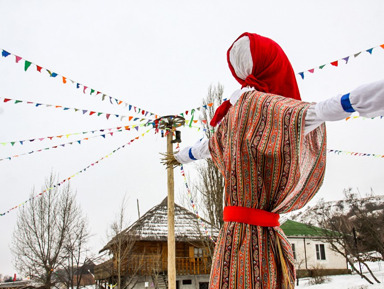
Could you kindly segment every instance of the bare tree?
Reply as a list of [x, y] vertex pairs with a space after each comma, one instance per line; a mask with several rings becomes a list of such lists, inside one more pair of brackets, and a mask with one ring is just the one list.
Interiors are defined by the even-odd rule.
[[[195, 184], [195, 188], [202, 196], [202, 206], [209, 219], [210, 223], [220, 229], [223, 224], [223, 203], [224, 183], [224, 179], [220, 172], [211, 159], [207, 159], [197, 165], [197, 170], [200, 180]], [[220, 83], [216, 87], [212, 86], [209, 87], [208, 94], [203, 101], [203, 107], [207, 109], [202, 111], [201, 119], [205, 121], [202, 122], [204, 131], [207, 138], [211, 138], [216, 130], [208, 124], [213, 117], [216, 109], [222, 102], [223, 98], [223, 92], [224, 88]]]
[[88, 240], [90, 236], [88, 230], [87, 220], [82, 215], [80, 211], [76, 214], [80, 217], [74, 221], [69, 231], [72, 232], [67, 238], [64, 246], [62, 262], [60, 265], [60, 273], [57, 274], [58, 280], [61, 283], [67, 288], [80, 288], [83, 280], [84, 276], [89, 274], [88, 269], [93, 263], [87, 246]]
[[136, 254], [134, 248], [136, 241], [134, 235], [127, 231], [128, 223], [125, 210], [127, 203], [126, 198], [124, 197], [116, 220], [110, 226], [111, 232], [109, 235], [110, 241], [101, 251], [108, 250], [113, 254], [113, 265], [108, 267], [112, 271], [108, 272], [110, 276], [116, 276], [116, 281], [117, 289], [129, 289], [134, 287], [138, 281], [137, 276], [143, 265], [143, 252]]
[[76, 225], [79, 219], [82, 219], [81, 212], [75, 200], [75, 196], [72, 192], [69, 184], [63, 185], [55, 185], [57, 178], [53, 174], [46, 180], [45, 187], [46, 192], [39, 197], [35, 198], [36, 193], [32, 193], [28, 203], [19, 210], [16, 227], [13, 234], [12, 249], [15, 259], [16, 268], [22, 273], [34, 280], [43, 284], [44, 288], [51, 288], [59, 281], [56, 274], [67, 255], [65, 247], [68, 243], [72, 235], [78, 233]]
[[[331, 206], [327, 206], [323, 201], [318, 202], [317, 209], [316, 220], [319, 226], [324, 229], [321, 233], [327, 237], [327, 241], [330, 245], [332, 250], [340, 254], [345, 257], [352, 270], [358, 274], [368, 282], [368, 283], [373, 284], [372, 280], [361, 271], [361, 263], [367, 269], [371, 277], [376, 283], [381, 283], [375, 276], [367, 263], [369, 255], [367, 251], [363, 248], [364, 241], [360, 242], [361, 246], [359, 246], [356, 236], [356, 228], [358, 224], [366, 222], [368, 225], [364, 234], [376, 234], [370, 231], [368, 233], [369, 228], [374, 231], [378, 229], [369, 225], [369, 218], [367, 219], [365, 213], [361, 212], [363, 209], [358, 207], [359, 200], [352, 196], [346, 191], [346, 203], [348, 208], [348, 212], [340, 213], [336, 214]], [[359, 263], [360, 267], [356, 267], [356, 262]]]

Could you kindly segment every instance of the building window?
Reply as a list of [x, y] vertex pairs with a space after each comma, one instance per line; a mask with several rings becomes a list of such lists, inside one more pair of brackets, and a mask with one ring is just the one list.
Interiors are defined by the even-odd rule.
[[326, 260], [325, 251], [325, 249], [324, 244], [316, 244], [316, 252], [317, 260]]
[[186, 280], [182, 280], [182, 284], [185, 285], [191, 285], [192, 284], [192, 280], [190, 279], [184, 279]]
[[194, 248], [194, 257], [196, 258], [203, 257], [203, 248]]
[[293, 256], [296, 261], [296, 252], [295, 245], [293, 242], [291, 245], [293, 253]]

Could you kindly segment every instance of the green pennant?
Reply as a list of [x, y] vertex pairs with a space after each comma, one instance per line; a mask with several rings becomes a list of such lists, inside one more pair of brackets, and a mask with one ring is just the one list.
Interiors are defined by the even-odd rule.
[[325, 63], [324, 65], [319, 66], [319, 69], [323, 69], [325, 67]]
[[103, 112], [98, 112], [97, 116], [100, 116], [102, 113]]
[[192, 125], [194, 118], [195, 109], [192, 109], [191, 112], [191, 119], [189, 125], [189, 127], [192, 127]]
[[30, 67], [31, 63], [32, 62], [30, 62], [26, 60], [25, 59], [25, 63], [24, 70], [27, 71], [27, 69]]
[[11, 145], [14, 146], [15, 142], [11, 142]]
[[92, 89], [91, 90], [90, 94], [92, 95], [95, 91], [96, 90]]
[[20, 103], [24, 102], [20, 100], [15, 100], [15, 104]]

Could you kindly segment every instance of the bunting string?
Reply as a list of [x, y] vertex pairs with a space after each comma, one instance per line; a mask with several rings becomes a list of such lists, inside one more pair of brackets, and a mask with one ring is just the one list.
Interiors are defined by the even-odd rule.
[[77, 144], [82, 144], [82, 142], [87, 141], [87, 140], [99, 137], [101, 137], [105, 139], [108, 135], [112, 137], [112, 135], [113, 137], [115, 132], [121, 132], [124, 130], [122, 129], [121, 129], [114, 132], [110, 132], [99, 135], [96, 135], [89, 137], [84, 138], [69, 142], [60, 144], [50, 147], [48, 147], [34, 151], [32, 151], [11, 156], [0, 159], [0, 161], [7, 160], [11, 160], [12, 158], [16, 158], [18, 157], [27, 155], [40, 152], [47, 151], [45, 150], [55, 149], [63, 147], [70, 145]]
[[115, 114], [113, 113], [99, 112], [87, 109], [83, 109], [70, 107], [66, 107], [61, 105], [57, 105], [40, 103], [30, 101], [20, 100], [8, 98], [0, 97], [0, 102], [2, 101], [3, 103], [12, 104], [26, 104], [31, 105], [35, 107], [45, 107], [59, 109], [65, 111], [69, 111], [73, 110], [75, 112], [80, 112], [84, 115], [91, 116], [105, 116], [106, 119], [109, 120], [111, 116], [118, 118], [122, 121], [125, 119], [129, 121], [137, 121], [142, 122], [146, 120], [148, 121], [152, 121], [152, 120], [145, 117], [137, 117], [125, 115]]
[[353, 119], [360, 119], [364, 120], [377, 119], [382, 119], [384, 116], [380, 116], [369, 118], [356, 115], [352, 115], [354, 116], [347, 117], [345, 120], [347, 121]]
[[89, 131], [80, 132], [74, 133], [70, 133], [53, 136], [41, 137], [37, 137], [29, 139], [14, 141], [4, 142], [0, 142], [0, 146], [1, 145], [5, 146], [8, 145], [14, 146], [18, 144], [23, 145], [26, 143], [30, 143], [36, 141], [52, 140], [57, 138], [61, 139], [63, 138], [67, 138], [67, 139], [72, 136], [83, 135], [92, 133], [93, 134], [96, 132], [104, 132], [109, 133], [124, 130], [128, 130], [135, 129], [138, 131], [140, 126], [141, 127], [146, 126], [146, 124], [139, 124], [137, 125], [125, 126], [121, 126], [113, 128], [108, 128]]
[[384, 155], [369, 153], [353, 152], [349, 151], [337, 150], [331, 149], [327, 149], [327, 152], [339, 155], [348, 155], [352, 156], [367, 157], [384, 158]]
[[356, 58], [360, 55], [365, 52], [369, 54], [370, 55], [372, 55], [374, 49], [379, 48], [380, 48], [384, 49], [384, 44], [383, 44], [364, 50], [342, 58], [336, 60], [319, 66], [315, 68], [308, 69], [308, 70], [297, 73], [304, 81], [305, 75], [309, 73], [312, 74], [316, 71], [314, 70], [322, 70], [325, 66], [329, 66], [330, 65], [333, 67], [338, 67], [340, 63], [348, 64], [351, 59], [355, 59]]
[[36, 66], [36, 71], [42, 74], [43, 70], [48, 73], [46, 75], [52, 78], [56, 78], [61, 80], [64, 85], [70, 82], [78, 89], [82, 90], [84, 94], [92, 96], [100, 96], [102, 101], [108, 100], [112, 105], [116, 104], [117, 105], [122, 105], [126, 107], [134, 112], [138, 114], [154, 116], [157, 118], [156, 114], [143, 109], [108, 95], [107, 94], [80, 83], [65, 76], [59, 74], [34, 63], [14, 54], [7, 51], [1, 48], [2, 52], [2, 57], [14, 57], [15, 63], [24, 62], [24, 71], [26, 71], [32, 66]]
[[18, 208], [23, 206], [34, 199], [39, 197], [43, 195], [45, 193], [53, 189], [62, 185], [66, 182], [69, 181], [78, 175], [93, 167], [98, 164], [102, 161], [113, 155], [113, 154], [129, 145], [133, 142], [137, 140], [141, 137], [145, 137], [143, 136], [148, 133], [153, 129], [151, 128], [143, 133], [139, 136], [132, 139], [127, 143], [121, 146], [114, 150], [110, 153], [102, 157], [76, 173], [67, 178], [63, 179], [63, 180], [52, 187], [48, 188], [44, 190], [40, 193], [36, 195], [31, 197], [27, 200], [11, 208], [3, 213], [0, 213], [0, 216], [4, 216], [4, 215], [8, 214]]
[[189, 188], [188, 184], [183, 167], [183, 165], [181, 165], [181, 173], [184, 179], [185, 187], [186, 187], [188, 196], [191, 203], [192, 209], [205, 233], [209, 238], [211, 240], [215, 243], [215, 241], [209, 233], [208, 229], [206, 225], [200, 216], [198, 212], [197, 207], [193, 200], [192, 194]]

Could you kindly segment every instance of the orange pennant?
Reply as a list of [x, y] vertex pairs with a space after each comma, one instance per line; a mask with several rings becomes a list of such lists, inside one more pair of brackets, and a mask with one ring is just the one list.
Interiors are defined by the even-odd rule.
[[129, 120], [130, 122], [133, 118], [133, 116], [129, 116]]
[[67, 78], [63, 76], [62, 79], [62, 80], [64, 84], [67, 83], [66, 79]]

